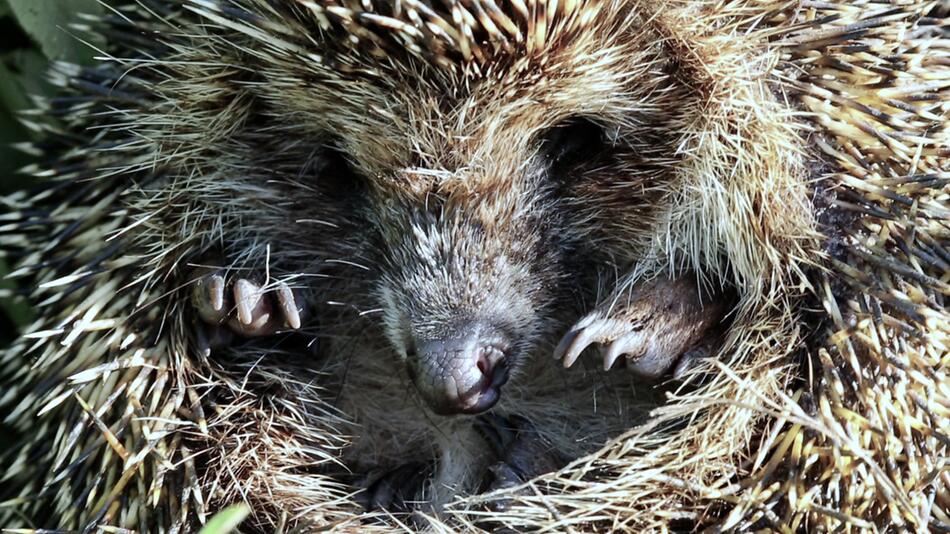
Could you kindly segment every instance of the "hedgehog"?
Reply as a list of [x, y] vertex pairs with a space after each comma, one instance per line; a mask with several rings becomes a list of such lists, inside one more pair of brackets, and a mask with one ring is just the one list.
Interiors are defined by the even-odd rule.
[[2, 355], [2, 416], [22, 442], [3, 456], [0, 521], [6, 528], [122, 532], [191, 532], [232, 502], [250, 505], [249, 531], [672, 531], [950, 530], [949, 229], [950, 167], [950, 8], [938, 1], [665, 0], [655, 1], [136, 0], [77, 22], [74, 31], [100, 33], [108, 43], [93, 68], [55, 62], [49, 76], [63, 91], [23, 118], [45, 140], [22, 147], [41, 160], [24, 171], [45, 179], [36, 188], [4, 197], [0, 243], [22, 297], [35, 307], [37, 318]]

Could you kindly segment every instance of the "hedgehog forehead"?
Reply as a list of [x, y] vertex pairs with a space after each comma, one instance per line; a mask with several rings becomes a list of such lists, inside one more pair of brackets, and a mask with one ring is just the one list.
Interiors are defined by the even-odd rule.
[[245, 54], [252, 50], [259, 61], [253, 91], [268, 103], [268, 111], [290, 128], [337, 146], [350, 156], [366, 176], [408, 167], [449, 169], [472, 164], [474, 160], [506, 160], [491, 154], [492, 146], [505, 142], [513, 153], [523, 152], [533, 132], [568, 114], [593, 114], [606, 109], [619, 114], [632, 107], [630, 99], [621, 98], [636, 69], [646, 70], [651, 60], [636, 54], [647, 40], [639, 34], [644, 23], [634, 3], [585, 0], [510, 0], [424, 1], [247, 0], [224, 9], [223, 2], [190, 0], [191, 9], [201, 14], [228, 35], [225, 42]]
[[[424, 170], [430, 181], [464, 171], [470, 180], [492, 180], [517, 174], [536, 151], [536, 134], [571, 115], [595, 116], [600, 123], [621, 124], [639, 104], [636, 100], [653, 89], [645, 86], [640, 97], [631, 93], [631, 82], [650, 69], [656, 55], [656, 41], [642, 37], [642, 23], [631, 3], [583, 1], [514, 1], [420, 2], [416, 0], [343, 2], [283, 0], [269, 3], [259, 22], [231, 25], [252, 39], [260, 38], [252, 26], [282, 25], [282, 39], [266, 45], [284, 50], [279, 55], [263, 51], [261, 75], [269, 81], [254, 88], [264, 93], [274, 112], [305, 132], [314, 132], [321, 142], [328, 139], [346, 153], [365, 176], [392, 178], [406, 169]], [[275, 5], [293, 11], [273, 18]]]
[[[575, 112], [577, 107], [575, 102], [540, 102], [544, 92], [532, 87], [524, 88], [521, 95], [504, 97], [505, 88], [487, 82], [484, 87], [474, 87], [470, 93], [454, 98], [438, 93], [423, 95], [410, 92], [388, 99], [404, 101], [393, 106], [406, 114], [388, 122], [380, 116], [377, 121], [362, 115], [359, 128], [340, 130], [353, 132], [347, 135], [347, 152], [379, 188], [392, 195], [425, 198], [431, 189], [445, 192], [456, 190], [472, 193], [488, 190], [516, 192], [529, 185], [542, 132]], [[380, 134], [367, 136], [366, 124], [376, 122]]]
[[[496, 64], [492, 73], [474, 79], [460, 72], [452, 76], [416, 66], [395, 66], [389, 57], [365, 64], [369, 67], [393, 69], [379, 80], [367, 80], [346, 72], [334, 72], [332, 81], [314, 88], [317, 113], [331, 132], [345, 139], [346, 150], [371, 175], [408, 167], [419, 167], [439, 171], [473, 167], [490, 167], [497, 171], [514, 172], [537, 149], [537, 134], [573, 116], [586, 116], [619, 131], [651, 105], [655, 88], [663, 83], [661, 78], [650, 72], [658, 55], [655, 49], [633, 51], [619, 47], [597, 47], [587, 42], [582, 53], [569, 50], [549, 57], [544, 65], [532, 66], [526, 57], [503, 66]], [[311, 102], [308, 97], [296, 102]]]

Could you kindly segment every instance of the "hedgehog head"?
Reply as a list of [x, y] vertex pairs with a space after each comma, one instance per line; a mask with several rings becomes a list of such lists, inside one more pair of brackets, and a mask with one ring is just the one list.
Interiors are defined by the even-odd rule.
[[[670, 178], [668, 170], [674, 149], [667, 125], [678, 112], [664, 104], [677, 89], [672, 73], [675, 69], [662, 44], [648, 40], [642, 30], [615, 15], [586, 21], [585, 32], [569, 13], [561, 13], [543, 42], [528, 44], [522, 36], [499, 41], [478, 53], [428, 48], [425, 54], [403, 44], [381, 55], [356, 47], [346, 38], [324, 43], [319, 62], [276, 68], [264, 97], [324, 149], [323, 157], [344, 163], [318, 167], [310, 182], [327, 197], [352, 203], [346, 216], [358, 235], [340, 236], [365, 243], [361, 255], [373, 258], [372, 294], [376, 294], [388, 337], [403, 359], [419, 392], [438, 413], [476, 413], [493, 406], [508, 375], [558, 326], [555, 318], [572, 305], [571, 294], [590, 294], [597, 272], [628, 269], [649, 230], [657, 201]], [[377, 35], [378, 39], [412, 35], [413, 25]], [[349, 26], [348, 35], [363, 35]]]

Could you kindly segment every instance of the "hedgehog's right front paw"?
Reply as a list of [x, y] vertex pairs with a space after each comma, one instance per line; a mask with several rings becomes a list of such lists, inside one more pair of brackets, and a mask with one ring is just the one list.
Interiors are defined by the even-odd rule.
[[403, 514], [412, 512], [416, 506], [418, 497], [429, 474], [429, 466], [422, 463], [413, 462], [401, 466], [377, 477], [367, 484], [362, 492], [356, 497], [367, 512], [384, 511], [393, 514]]
[[[255, 337], [271, 335], [282, 331], [299, 329], [304, 319], [305, 311], [301, 296], [283, 282], [263, 287], [248, 279], [240, 278], [228, 281], [222, 271], [213, 271], [202, 276], [194, 283], [191, 296], [192, 303], [203, 321], [215, 327], [225, 327], [232, 332], [245, 337]], [[225, 334], [218, 328], [212, 331], [212, 336], [220, 336]]]
[[[558, 470], [567, 462], [564, 457], [545, 439], [540, 435], [533, 424], [526, 418], [515, 415], [504, 417], [487, 412], [476, 420], [476, 427], [493, 451], [497, 461], [488, 467], [488, 472], [483, 483], [483, 491], [488, 492], [519, 486], [540, 475]], [[506, 510], [511, 502], [502, 497], [489, 503], [489, 508], [497, 513]]]
[[604, 370], [609, 370], [619, 361], [623, 361], [627, 369], [644, 378], [657, 379], [672, 370], [675, 378], [683, 376], [695, 360], [713, 353], [712, 347], [717, 343], [719, 328], [733, 300], [731, 292], [726, 290], [704, 300], [694, 275], [675, 278], [658, 277], [634, 286], [629, 292], [610, 299], [576, 323], [562, 339], [553, 354], [569, 368], [588, 346], [595, 345], [601, 350]]

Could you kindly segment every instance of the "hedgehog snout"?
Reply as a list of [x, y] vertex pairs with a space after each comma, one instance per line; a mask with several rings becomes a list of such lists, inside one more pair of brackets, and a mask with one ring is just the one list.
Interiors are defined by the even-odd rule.
[[502, 386], [507, 382], [509, 371], [510, 344], [507, 338], [495, 328], [481, 323], [475, 323], [441, 338], [418, 340], [411, 344], [407, 353], [407, 361], [411, 377], [419, 392], [434, 412], [441, 415], [482, 413], [495, 405], [500, 397]]

